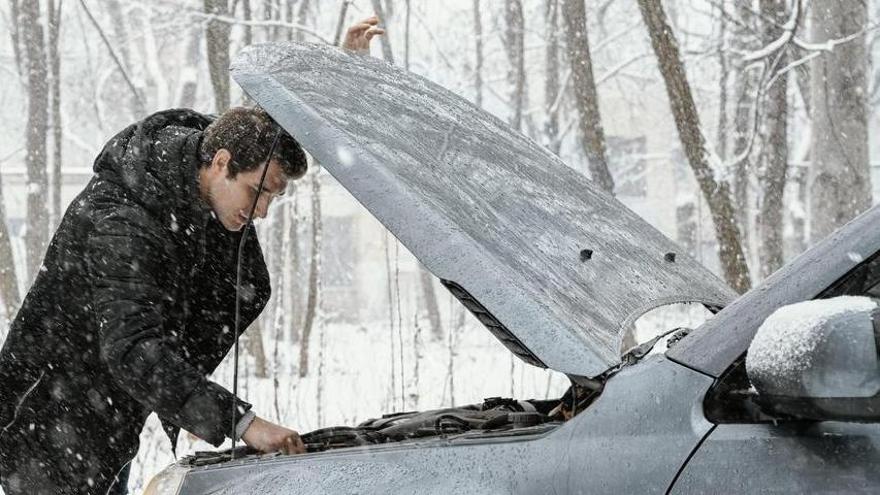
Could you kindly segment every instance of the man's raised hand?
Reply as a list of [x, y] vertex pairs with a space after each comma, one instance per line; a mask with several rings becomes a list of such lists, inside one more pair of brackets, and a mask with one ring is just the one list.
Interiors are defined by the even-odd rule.
[[381, 20], [375, 15], [356, 23], [349, 28], [346, 33], [345, 39], [342, 45], [343, 48], [360, 54], [368, 54], [371, 40], [374, 36], [384, 34], [385, 30], [377, 26]]

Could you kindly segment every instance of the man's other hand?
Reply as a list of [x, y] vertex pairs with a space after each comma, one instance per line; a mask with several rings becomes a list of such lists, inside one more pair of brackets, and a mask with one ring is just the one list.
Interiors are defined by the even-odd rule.
[[342, 45], [344, 49], [352, 51], [356, 53], [365, 54], [369, 53], [371, 39], [375, 36], [384, 34], [385, 30], [377, 26], [380, 21], [378, 17], [374, 15], [351, 26], [347, 31], [345, 39]]
[[242, 439], [247, 445], [264, 453], [271, 453], [280, 451], [285, 454], [298, 454], [306, 452], [305, 446], [297, 432], [256, 417], [242, 435]]

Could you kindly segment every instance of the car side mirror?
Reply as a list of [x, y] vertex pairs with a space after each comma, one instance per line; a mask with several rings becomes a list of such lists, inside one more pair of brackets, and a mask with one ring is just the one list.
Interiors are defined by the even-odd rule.
[[872, 298], [857, 296], [843, 296], [834, 298], [808, 301], [781, 307], [766, 319], [757, 332], [748, 350], [746, 365], [748, 377], [758, 394], [757, 401], [763, 410], [773, 415], [814, 420], [838, 420], [861, 421], [880, 419], [880, 358], [880, 306]]

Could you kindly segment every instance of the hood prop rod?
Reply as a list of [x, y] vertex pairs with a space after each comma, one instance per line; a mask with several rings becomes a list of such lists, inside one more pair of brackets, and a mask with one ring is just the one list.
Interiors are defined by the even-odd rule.
[[[277, 146], [282, 129], [276, 124], [277, 129], [262, 171], [257, 193], [250, 209], [247, 220], [242, 230], [237, 251], [235, 296], [235, 319], [233, 336], [234, 340], [233, 349], [233, 395], [238, 397], [238, 380], [240, 309], [240, 295], [242, 279], [242, 265], [243, 251], [252, 223], [256, 208], [264, 187], [265, 180], [271, 159]], [[231, 458], [236, 459], [236, 445], [237, 441], [235, 437], [236, 417], [236, 404], [233, 400], [231, 415], [231, 423], [230, 434], [232, 441]]]

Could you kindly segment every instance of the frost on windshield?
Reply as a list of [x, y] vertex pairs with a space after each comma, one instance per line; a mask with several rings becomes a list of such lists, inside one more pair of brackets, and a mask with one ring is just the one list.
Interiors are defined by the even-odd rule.
[[[793, 391], [810, 394], [811, 390], [819, 389], [822, 381], [828, 378], [814, 369], [824, 363], [825, 353], [834, 351], [830, 335], [836, 332], [845, 332], [851, 337], [842, 341], [849, 343], [855, 353], [860, 349], [875, 353], [874, 342], [861, 342], [863, 336], [873, 337], [872, 311], [879, 306], [875, 300], [862, 296], [842, 296], [837, 298], [807, 301], [785, 306], [777, 310], [767, 318], [758, 330], [747, 355], [746, 366], [749, 378], [759, 392], [783, 395]], [[860, 370], [852, 370], [853, 381], [850, 386], [862, 385], [854, 381], [862, 381], [855, 376]]]

